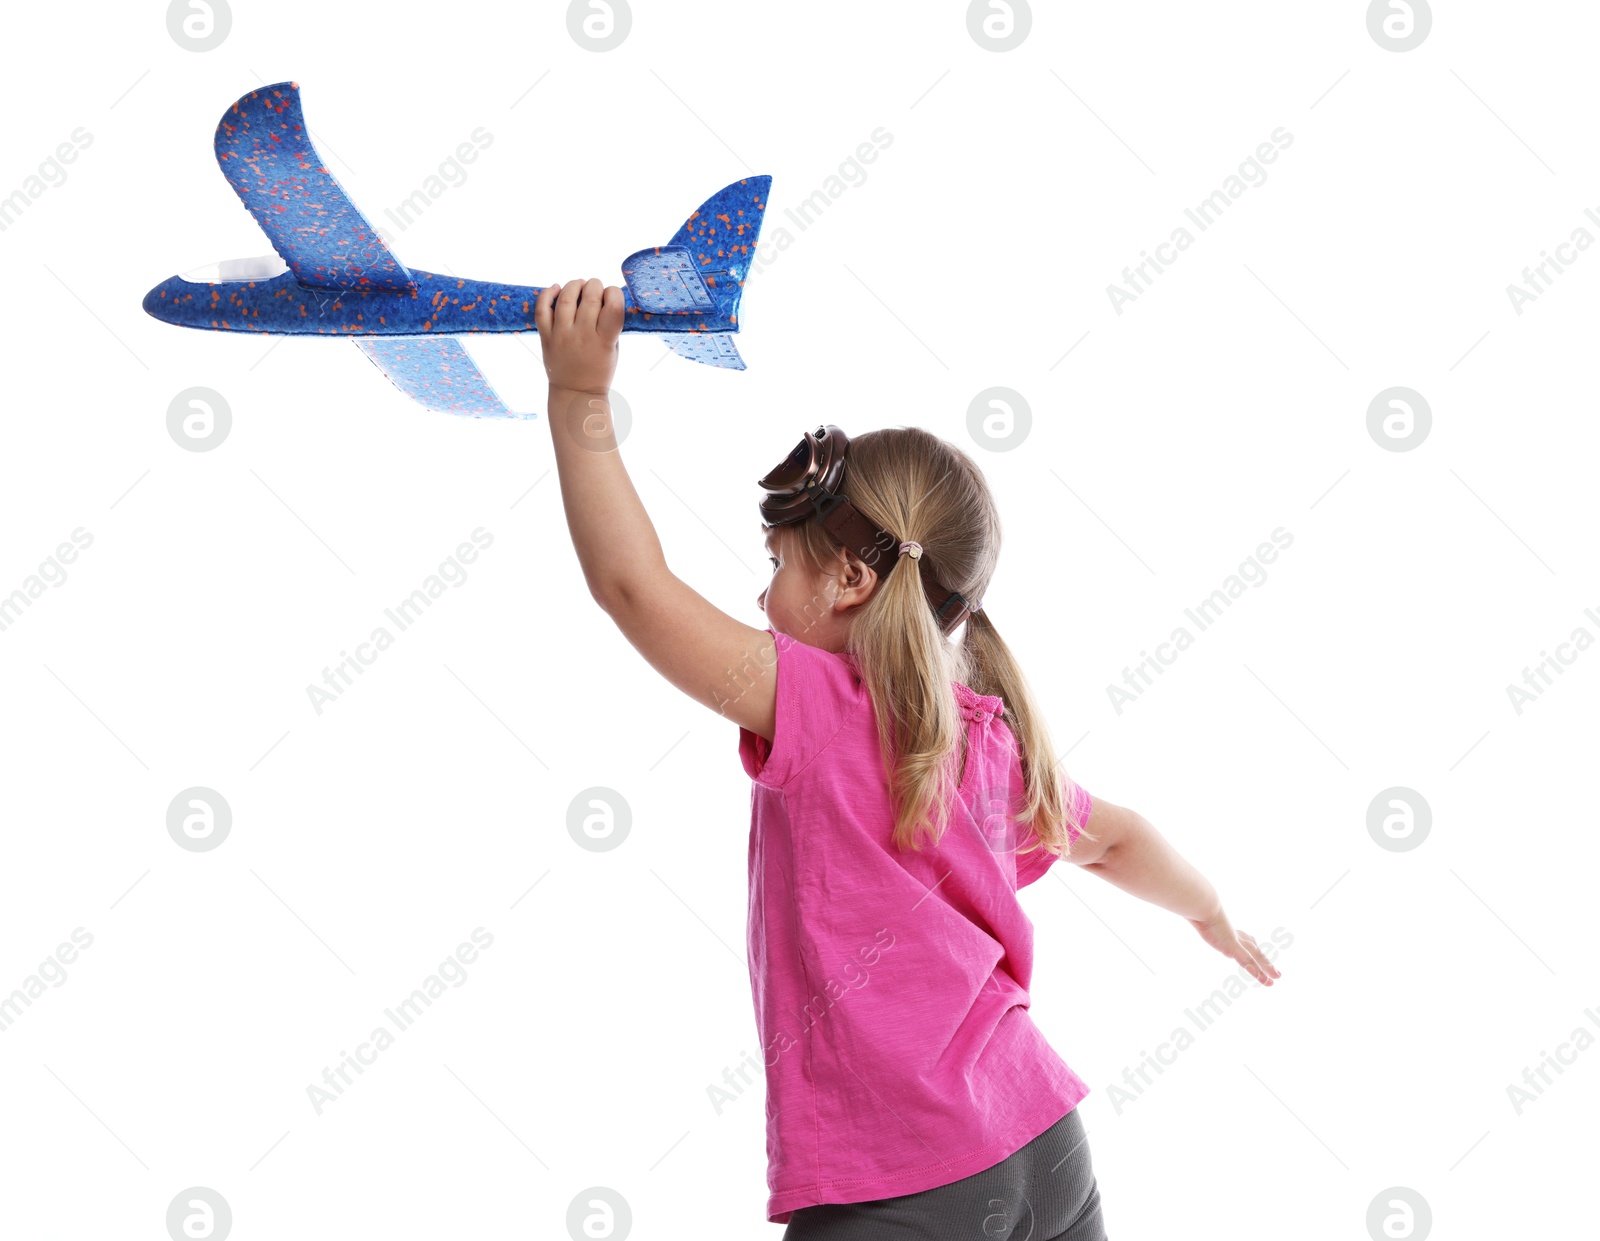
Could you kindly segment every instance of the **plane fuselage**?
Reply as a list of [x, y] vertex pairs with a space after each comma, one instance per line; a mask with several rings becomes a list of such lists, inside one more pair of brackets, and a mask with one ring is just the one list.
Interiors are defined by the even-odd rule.
[[[268, 279], [192, 282], [175, 275], [152, 289], [144, 298], [143, 310], [161, 321], [190, 328], [258, 333], [362, 337], [371, 336], [459, 335], [480, 332], [533, 332], [535, 301], [542, 287], [502, 284], [414, 270], [415, 290], [321, 289], [301, 285], [290, 271]], [[715, 306], [711, 311], [649, 313], [639, 309], [628, 288], [621, 288], [626, 309], [623, 332], [737, 332], [737, 316], [725, 314], [723, 291], [714, 283], [729, 276], [707, 276]], [[737, 287], [726, 291], [726, 302], [736, 303]]]

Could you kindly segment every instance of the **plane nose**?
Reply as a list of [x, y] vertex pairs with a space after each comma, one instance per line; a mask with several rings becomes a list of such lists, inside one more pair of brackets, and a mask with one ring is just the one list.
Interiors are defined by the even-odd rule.
[[175, 291], [174, 284], [179, 278], [174, 276], [151, 289], [145, 296], [142, 302], [142, 308], [146, 313], [163, 322], [178, 323], [179, 321], [175, 314], [177, 304], [174, 298]]

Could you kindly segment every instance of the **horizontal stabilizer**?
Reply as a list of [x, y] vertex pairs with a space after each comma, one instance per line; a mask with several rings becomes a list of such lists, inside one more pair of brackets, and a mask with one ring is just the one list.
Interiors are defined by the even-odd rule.
[[690, 333], [666, 332], [659, 335], [673, 352], [687, 359], [726, 369], [745, 370], [746, 366], [733, 341], [730, 333], [716, 333], [696, 332]]
[[296, 83], [283, 82], [245, 94], [225, 112], [215, 132], [214, 150], [222, 172], [302, 286], [323, 289], [415, 290], [415, 281], [344, 192], [313, 145], [301, 110], [299, 89]]
[[448, 336], [386, 336], [355, 338], [355, 343], [402, 392], [429, 409], [475, 417], [525, 417], [510, 411], [478, 369], [459, 340]]
[[713, 300], [704, 280], [697, 271], [688, 250], [682, 246], [668, 245], [639, 251], [623, 260], [622, 271], [626, 284], [640, 310], [649, 313], [688, 313], [709, 311], [714, 308]]

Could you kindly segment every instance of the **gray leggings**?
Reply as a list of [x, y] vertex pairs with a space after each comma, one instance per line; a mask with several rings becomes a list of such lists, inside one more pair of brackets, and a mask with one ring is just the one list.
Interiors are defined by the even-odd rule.
[[797, 1209], [788, 1224], [782, 1241], [1046, 1241], [1105, 1241], [1099, 1195], [1081, 1118], [1075, 1108], [1042, 1134], [998, 1164], [949, 1184], [902, 1196], [850, 1204], [824, 1204]]

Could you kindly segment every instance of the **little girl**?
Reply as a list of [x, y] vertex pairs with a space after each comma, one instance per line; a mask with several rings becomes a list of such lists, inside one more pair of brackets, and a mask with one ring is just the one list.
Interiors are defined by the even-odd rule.
[[1018, 1241], [1102, 1241], [1106, 1234], [1078, 1105], [1090, 1089], [1051, 1048], [1029, 1016], [1033, 929], [1015, 896], [1061, 856], [1178, 915], [1265, 986], [1281, 975], [1251, 935], [1232, 928], [1215, 891], [1139, 814], [1091, 797], [1058, 769], [1042, 714], [982, 603], [1000, 552], [999, 516], [980, 471], [964, 452], [915, 427], [874, 430], [850, 440], [838, 427], [819, 427], [763, 479], [760, 509], [774, 576], [757, 599], [770, 625], [755, 629], [720, 611], [672, 573], [617, 451], [607, 399], [625, 313], [620, 290], [592, 279], [542, 289], [534, 313], [549, 382], [548, 414], [569, 530], [593, 598], [648, 661], [679, 689], [739, 725], [739, 757], [754, 783], [749, 858], [748, 964], [767, 1077], [768, 1221], [787, 1224], [785, 1241], [1014, 1238]]

